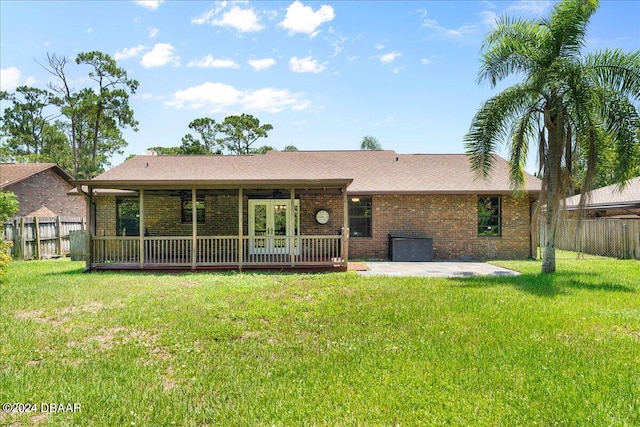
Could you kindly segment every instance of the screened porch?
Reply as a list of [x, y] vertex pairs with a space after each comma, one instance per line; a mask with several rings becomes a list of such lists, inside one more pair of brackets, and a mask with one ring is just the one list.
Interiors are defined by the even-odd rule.
[[[117, 269], [166, 270], [231, 269], [292, 269], [345, 270], [348, 262], [348, 213], [346, 191], [348, 182], [334, 183], [315, 183], [293, 186], [254, 184], [248, 187], [230, 188], [193, 187], [189, 189], [179, 188], [122, 188], [86, 187], [82, 191], [89, 200], [87, 249], [87, 268], [91, 270]], [[322, 224], [315, 219], [318, 210], [324, 211], [329, 218]]]

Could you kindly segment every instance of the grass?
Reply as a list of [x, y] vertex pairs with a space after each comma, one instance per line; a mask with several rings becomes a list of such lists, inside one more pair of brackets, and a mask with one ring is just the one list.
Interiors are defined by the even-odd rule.
[[488, 425], [640, 425], [640, 262], [605, 259], [560, 260], [555, 276], [539, 276], [540, 262], [530, 261], [497, 263], [523, 272], [522, 276], [454, 279], [412, 278], [366, 278], [352, 272], [331, 274], [190, 274], [168, 275], [109, 273], [82, 274], [82, 264], [64, 260], [11, 263], [0, 287], [0, 403], [80, 403], [81, 413], [39, 412], [0, 414], [0, 425], [164, 426], [255, 425]]

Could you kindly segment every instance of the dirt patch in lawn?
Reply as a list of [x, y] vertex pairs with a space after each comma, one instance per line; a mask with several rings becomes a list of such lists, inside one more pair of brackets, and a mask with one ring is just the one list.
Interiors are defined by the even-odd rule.
[[124, 308], [124, 304], [120, 301], [116, 301], [110, 304], [105, 304], [99, 301], [91, 301], [80, 306], [72, 306], [56, 309], [53, 313], [49, 314], [41, 309], [30, 311], [20, 311], [15, 313], [15, 318], [22, 320], [33, 320], [40, 323], [46, 324], [50, 324], [57, 327], [61, 326], [70, 321], [75, 317], [85, 314], [97, 314], [104, 310]]

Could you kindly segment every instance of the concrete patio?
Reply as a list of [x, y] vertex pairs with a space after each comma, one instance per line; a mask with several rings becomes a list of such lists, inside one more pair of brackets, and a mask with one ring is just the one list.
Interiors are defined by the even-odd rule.
[[487, 275], [494, 276], [515, 276], [521, 274], [515, 271], [481, 262], [365, 262], [369, 270], [363, 271], [357, 271], [358, 274], [366, 276], [404, 276], [427, 277], [460, 277], [483, 276]]

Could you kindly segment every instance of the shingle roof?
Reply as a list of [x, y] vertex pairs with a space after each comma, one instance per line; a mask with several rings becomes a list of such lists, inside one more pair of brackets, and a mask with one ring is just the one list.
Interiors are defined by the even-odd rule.
[[[585, 206], [587, 208], [622, 207], [633, 206], [640, 206], [640, 177], [636, 177], [628, 181], [622, 192], [617, 184], [611, 185], [590, 191], [586, 193]], [[578, 206], [581, 195], [576, 195], [566, 199], [566, 205], [568, 209], [574, 209]]]
[[[136, 156], [93, 179], [92, 184], [156, 184], [205, 183], [216, 184], [246, 182], [287, 181], [342, 181], [353, 180], [347, 190], [352, 194], [401, 193], [498, 193], [502, 194], [511, 192], [508, 176], [508, 163], [498, 156], [488, 180], [476, 179], [465, 154], [398, 154], [391, 150], [375, 151], [274, 151], [261, 155], [237, 156]], [[526, 173], [526, 190], [532, 192], [540, 191], [540, 180]]]
[[29, 217], [49, 218], [58, 216], [55, 212], [51, 211], [48, 207], [44, 206], [42, 206], [36, 210], [25, 215], [23, 216], [28, 217]]
[[70, 180], [74, 178], [61, 168], [56, 163], [0, 163], [0, 188], [4, 188], [10, 185], [21, 181], [45, 170], [52, 168], [65, 179]]

